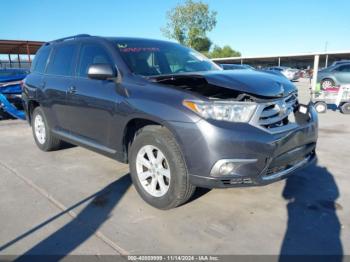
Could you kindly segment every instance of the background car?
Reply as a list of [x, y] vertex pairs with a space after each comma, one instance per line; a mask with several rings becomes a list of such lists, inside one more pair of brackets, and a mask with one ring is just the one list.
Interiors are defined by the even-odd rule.
[[221, 67], [225, 70], [231, 70], [242, 69], [255, 70], [255, 68], [249, 65], [243, 64], [220, 64]]
[[322, 89], [332, 88], [333, 87], [346, 84], [350, 84], [350, 62], [346, 62], [348, 63], [337, 63], [326, 68], [318, 72], [317, 81], [319, 83], [320, 83]]
[[274, 67], [270, 67], [266, 68], [267, 70], [276, 71], [280, 72], [282, 74], [288, 79], [291, 81], [295, 81], [299, 79], [300, 78], [300, 74], [298, 69], [296, 69], [289, 67], [280, 66], [276, 66]]
[[236, 70], [240, 69], [247, 70], [255, 70], [260, 71], [262, 72], [271, 74], [283, 77], [287, 77], [278, 70], [259, 69], [255, 69], [255, 68], [249, 65], [243, 64], [220, 64], [220, 68], [221, 67], [225, 70]]

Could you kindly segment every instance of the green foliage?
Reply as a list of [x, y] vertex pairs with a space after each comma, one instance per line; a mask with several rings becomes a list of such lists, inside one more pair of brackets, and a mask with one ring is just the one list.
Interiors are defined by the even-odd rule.
[[214, 11], [210, 11], [208, 5], [200, 1], [199, 2], [195, 2], [191, 0], [187, 0], [183, 5], [178, 5], [167, 13], [167, 19], [168, 21], [166, 27], [161, 29], [166, 37], [177, 40], [180, 43], [196, 49], [199, 48], [205, 48], [198, 51], [208, 51], [211, 44], [210, 40], [206, 37], [206, 33], [210, 31], [215, 27], [216, 23], [216, 17], [217, 13]]
[[169, 38], [177, 40], [181, 44], [191, 47], [207, 56], [211, 58], [230, 57], [241, 56], [240, 52], [233, 50], [230, 46], [226, 45], [224, 47], [214, 46], [213, 50], [209, 51], [212, 44], [211, 40], [205, 34], [215, 28], [217, 22], [216, 20], [217, 12], [209, 10], [209, 5], [200, 1], [196, 2], [192, 0], [186, 0], [184, 4], [179, 4], [174, 8], [167, 12], [167, 26], [161, 29], [164, 35]]
[[211, 52], [210, 51], [208, 55], [210, 58], [214, 58], [231, 57], [237, 57], [241, 56], [241, 53], [232, 49], [230, 46], [226, 45], [224, 47], [214, 46], [213, 50]]
[[198, 37], [199, 38], [194, 38], [191, 43], [191, 47], [200, 52], [208, 52], [212, 44], [211, 40], [210, 39], [206, 37], [202, 38]]

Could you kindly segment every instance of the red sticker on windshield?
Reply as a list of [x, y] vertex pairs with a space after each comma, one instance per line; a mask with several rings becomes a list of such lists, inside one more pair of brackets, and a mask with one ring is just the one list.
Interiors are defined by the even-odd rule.
[[136, 52], [134, 53], [139, 52], [156, 52], [160, 51], [160, 49], [155, 47], [138, 47], [136, 48], [128, 47], [126, 48], [120, 48], [120, 51], [123, 52]]

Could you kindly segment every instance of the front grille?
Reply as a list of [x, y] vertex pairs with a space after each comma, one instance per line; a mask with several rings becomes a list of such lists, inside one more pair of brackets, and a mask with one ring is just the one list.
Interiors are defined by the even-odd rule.
[[294, 122], [295, 122], [294, 117], [294, 110], [298, 104], [297, 93], [293, 93], [287, 97], [267, 103], [263, 103], [259, 105], [256, 115], [253, 120], [253, 124], [270, 132], [274, 132], [285, 131], [288, 127], [292, 128], [295, 127]]
[[224, 179], [220, 181], [224, 184], [222, 185], [232, 185], [247, 184], [251, 184], [254, 182], [250, 179], [252, 178], [234, 178], [230, 179]]
[[300, 164], [303, 164], [307, 162], [315, 156], [315, 152], [314, 150], [304, 155], [292, 160], [288, 163], [281, 165], [277, 166], [269, 167], [266, 172], [263, 176], [263, 178], [269, 178], [277, 175], [280, 174], [282, 175], [285, 172], [291, 171]]

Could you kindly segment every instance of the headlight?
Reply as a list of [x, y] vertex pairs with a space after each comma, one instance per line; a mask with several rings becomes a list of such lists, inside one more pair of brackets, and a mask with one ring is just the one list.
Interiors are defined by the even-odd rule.
[[233, 122], [249, 122], [256, 108], [256, 104], [249, 102], [224, 101], [212, 101], [208, 102], [200, 101], [192, 101], [184, 100], [182, 104], [202, 117], [208, 119], [212, 119]]

